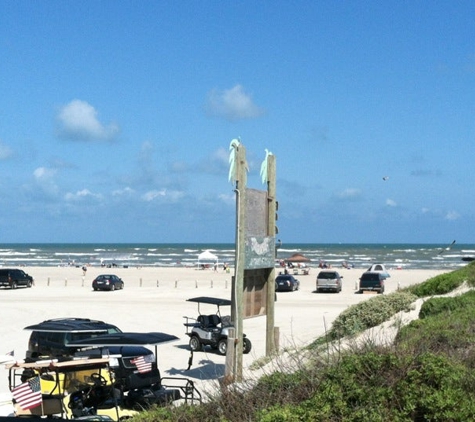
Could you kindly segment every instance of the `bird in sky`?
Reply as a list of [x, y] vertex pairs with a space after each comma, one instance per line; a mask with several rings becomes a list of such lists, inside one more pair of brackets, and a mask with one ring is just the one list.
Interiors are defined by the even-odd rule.
[[385, 181], [389, 180], [389, 176], [384, 176], [382, 179]]

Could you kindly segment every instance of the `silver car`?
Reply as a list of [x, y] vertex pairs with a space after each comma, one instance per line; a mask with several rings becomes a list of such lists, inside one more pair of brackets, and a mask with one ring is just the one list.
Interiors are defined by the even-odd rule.
[[331, 270], [324, 270], [319, 273], [316, 280], [316, 292], [327, 291], [332, 291], [337, 293], [341, 292], [342, 288], [342, 280], [343, 276], [340, 275], [337, 271]]

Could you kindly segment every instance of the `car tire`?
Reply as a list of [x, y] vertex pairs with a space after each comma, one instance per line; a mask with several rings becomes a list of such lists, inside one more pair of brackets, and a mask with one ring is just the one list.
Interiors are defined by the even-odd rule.
[[190, 339], [189, 344], [190, 348], [194, 353], [194, 351], [198, 351], [202, 349], [202, 346], [200, 341], [198, 337], [196, 336], [192, 336]]
[[27, 288], [31, 288], [32, 286], [32, 282], [29, 280], [28, 279], [26, 286]]
[[16, 281], [13, 281], [11, 285], [11, 289], [17, 289], [18, 285]]
[[251, 350], [252, 348], [252, 344], [250, 340], [246, 337], [244, 337], [243, 340], [243, 352], [244, 354], [248, 354]]
[[110, 290], [113, 291], [115, 290], [115, 286], [116, 285], [112, 284]]
[[226, 355], [227, 347], [227, 339], [221, 339], [218, 343], [218, 347], [217, 349], [219, 354], [222, 355]]

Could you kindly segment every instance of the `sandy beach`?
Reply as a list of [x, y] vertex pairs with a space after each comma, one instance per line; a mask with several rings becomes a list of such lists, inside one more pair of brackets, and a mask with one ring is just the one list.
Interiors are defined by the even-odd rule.
[[[124, 331], [159, 331], [176, 335], [180, 340], [158, 346], [158, 360], [162, 376], [172, 376], [187, 377], [195, 380], [198, 388], [205, 388], [212, 381], [223, 375], [225, 358], [210, 350], [195, 353], [192, 369], [186, 371], [190, 354], [188, 344], [189, 338], [185, 335], [184, 316], [197, 317], [197, 305], [185, 300], [197, 296], [231, 297], [231, 273], [191, 268], [142, 267], [114, 268], [89, 267], [85, 276], [79, 267], [24, 267], [25, 271], [35, 278], [35, 286], [30, 289], [0, 289], [0, 320], [1, 354], [13, 351], [17, 360], [24, 359], [30, 333], [24, 327], [50, 318], [77, 317], [97, 319], [115, 324]], [[278, 293], [275, 311], [275, 323], [280, 329], [280, 347], [306, 344], [324, 333], [339, 314], [350, 305], [369, 299], [372, 295], [354, 294], [357, 281], [364, 269], [338, 269], [344, 277], [343, 291], [339, 294], [315, 293], [315, 279], [319, 269], [312, 268], [309, 275], [298, 275], [301, 285], [299, 292]], [[252, 351], [243, 357], [244, 374], [250, 373], [249, 366], [257, 359], [265, 356], [265, 316], [244, 320], [244, 331], [252, 342]], [[391, 277], [386, 281], [386, 294], [406, 286], [422, 282], [447, 270], [390, 270]], [[112, 273], [124, 278], [125, 290], [110, 292], [94, 292], [90, 284], [96, 275]], [[7, 373], [2, 364], [0, 371], [0, 396], [9, 395]], [[214, 313], [215, 307], [205, 307], [201, 310], [206, 313]], [[222, 309], [222, 314], [229, 314], [229, 309]]]

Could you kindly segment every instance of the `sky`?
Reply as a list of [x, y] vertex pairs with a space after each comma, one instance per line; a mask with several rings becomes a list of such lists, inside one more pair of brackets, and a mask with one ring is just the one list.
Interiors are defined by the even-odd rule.
[[276, 158], [279, 239], [284, 243], [442, 243], [474, 243], [475, 212], [475, 2], [471, 1], [246, 1], [49, 1], [0, 0], [0, 198], [0, 243], [110, 243], [234, 243], [236, 211], [234, 184], [228, 178], [231, 140], [238, 139], [246, 149], [248, 188], [264, 190], [259, 171], [268, 149]]

